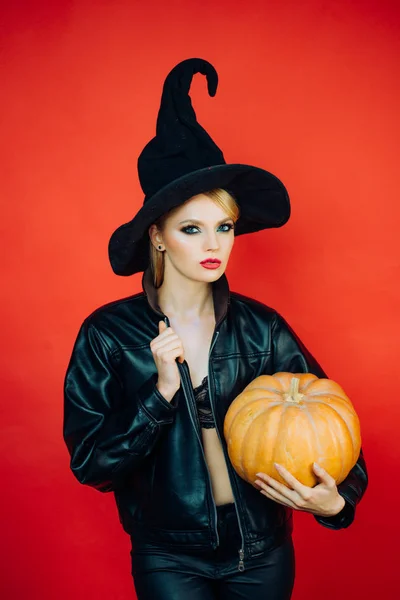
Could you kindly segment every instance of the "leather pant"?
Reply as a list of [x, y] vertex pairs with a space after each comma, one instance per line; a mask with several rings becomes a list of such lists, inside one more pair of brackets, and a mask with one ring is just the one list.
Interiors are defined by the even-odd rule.
[[295, 556], [292, 537], [288, 538], [279, 546], [262, 555], [245, 561], [243, 572], [238, 569], [241, 538], [234, 504], [217, 506], [218, 524], [220, 544], [216, 549], [179, 551], [171, 550], [153, 544], [131, 552], [132, 564], [132, 574], [138, 600], [237, 600], [241, 599], [262, 600], [290, 600], [293, 590], [295, 574]]

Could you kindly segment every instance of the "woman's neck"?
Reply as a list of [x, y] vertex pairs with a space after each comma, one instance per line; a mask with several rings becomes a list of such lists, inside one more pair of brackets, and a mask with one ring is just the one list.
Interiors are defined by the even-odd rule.
[[211, 283], [195, 281], [187, 278], [175, 270], [174, 272], [164, 276], [164, 283], [158, 290], [158, 303], [163, 313], [172, 318], [177, 318], [181, 320], [189, 321], [214, 314], [212, 287]]

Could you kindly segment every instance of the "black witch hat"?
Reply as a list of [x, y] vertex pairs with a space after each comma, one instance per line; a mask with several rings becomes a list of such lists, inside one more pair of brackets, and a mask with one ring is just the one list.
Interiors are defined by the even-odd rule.
[[149, 240], [148, 229], [160, 216], [194, 196], [215, 188], [223, 188], [233, 195], [240, 208], [240, 216], [235, 225], [235, 236], [284, 225], [290, 217], [290, 203], [288, 194], [282, 182], [272, 174], [261, 168], [242, 164], [226, 164], [222, 152], [197, 120], [189, 95], [190, 87], [194, 74], [201, 73], [207, 77], [209, 96], [215, 96], [218, 84], [218, 76], [214, 67], [206, 60], [194, 58], [179, 63], [168, 75], [164, 84], [155, 137], [146, 145], [138, 159], [139, 180], [145, 196], [143, 205], [131, 221], [122, 225], [115, 230], [109, 241], [109, 257], [114, 273], [125, 276], [145, 270], [149, 264]]

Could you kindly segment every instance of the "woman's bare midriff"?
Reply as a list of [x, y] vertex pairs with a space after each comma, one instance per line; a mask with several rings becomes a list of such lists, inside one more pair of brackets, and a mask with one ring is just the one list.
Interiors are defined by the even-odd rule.
[[213, 495], [217, 505], [234, 502], [234, 500], [228, 472], [224, 455], [218, 435], [214, 428], [210, 429], [202, 428], [203, 445], [207, 464], [210, 472]]

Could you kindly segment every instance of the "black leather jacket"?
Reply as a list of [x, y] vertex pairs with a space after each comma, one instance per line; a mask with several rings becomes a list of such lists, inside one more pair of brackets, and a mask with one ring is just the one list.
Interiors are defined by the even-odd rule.
[[[71, 456], [71, 469], [79, 481], [105, 492], [114, 491], [122, 525], [136, 547], [154, 544], [177, 547], [216, 547], [219, 541], [216, 526], [216, 510], [202, 444], [199, 424], [187, 363], [177, 363], [181, 377], [181, 386], [170, 403], [156, 390], [157, 372], [149, 344], [158, 334], [158, 323], [161, 318], [170, 323], [157, 304], [157, 295], [148, 269], [142, 276], [143, 292], [108, 304], [94, 311], [83, 323], [76, 340], [65, 379], [64, 438]], [[223, 421], [229, 405], [248, 383], [261, 374], [272, 374], [279, 371], [310, 372], [320, 377], [328, 377], [284, 319], [273, 309], [251, 298], [230, 291], [224, 274], [213, 286], [213, 293], [216, 323], [211, 345], [208, 371], [210, 394], [216, 425], [226, 458], [242, 537], [241, 557], [245, 560], [272, 548], [292, 534], [293, 524], [292, 509], [270, 500], [236, 474], [230, 462], [223, 434]], [[322, 525], [335, 529], [349, 526], [354, 518], [355, 508], [367, 486], [367, 471], [362, 451], [348, 477], [338, 487], [347, 504], [339, 514], [330, 518], [314, 517]]]

